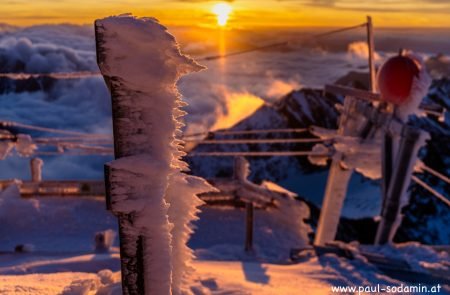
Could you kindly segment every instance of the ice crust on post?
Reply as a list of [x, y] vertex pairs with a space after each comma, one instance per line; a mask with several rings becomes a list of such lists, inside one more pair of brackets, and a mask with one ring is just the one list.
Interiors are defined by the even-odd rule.
[[[96, 26], [102, 38], [99, 66], [111, 91], [113, 99], [121, 107], [114, 115], [116, 119], [114, 123], [115, 137], [123, 141], [115, 147], [117, 160], [107, 164], [112, 172], [110, 194], [112, 211], [118, 215], [123, 214], [133, 217], [133, 221], [122, 230], [129, 236], [134, 237], [140, 235], [144, 237], [144, 282], [145, 294], [175, 294], [190, 293], [182, 285], [184, 280], [191, 270], [190, 261], [193, 255], [186, 243], [192, 231], [191, 222], [196, 219], [197, 208], [202, 202], [197, 198], [197, 194], [213, 190], [203, 179], [186, 175], [187, 164], [180, 159], [184, 154], [179, 137], [183, 124], [179, 119], [186, 114], [181, 108], [186, 105], [181, 99], [175, 84], [181, 76], [204, 69], [193, 60], [181, 54], [176, 39], [154, 18], [137, 18], [128, 14], [96, 20]], [[123, 249], [132, 253], [136, 253], [136, 249]]]

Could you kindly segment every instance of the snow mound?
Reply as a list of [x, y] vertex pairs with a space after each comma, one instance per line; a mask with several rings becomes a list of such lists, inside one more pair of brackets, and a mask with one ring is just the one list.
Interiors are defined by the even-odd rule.
[[303, 247], [309, 243], [309, 239], [308, 235], [311, 229], [304, 221], [309, 217], [309, 209], [305, 203], [293, 199], [290, 211], [286, 211], [284, 207], [279, 209], [275, 208], [268, 211], [264, 210], [255, 210], [254, 217], [254, 256], [244, 253], [245, 226], [245, 210], [226, 207], [203, 207], [199, 216], [200, 218], [195, 224], [197, 228], [189, 243], [200, 260], [251, 260], [255, 259], [269, 261], [277, 263], [289, 261], [290, 249]]
[[0, 236], [0, 251], [11, 251], [20, 245], [33, 244], [36, 251], [53, 251], [57, 252], [74, 251], [91, 251], [94, 247], [94, 237], [97, 232], [109, 230], [117, 231], [117, 223], [104, 208], [104, 198], [55, 198], [51, 197], [39, 198], [21, 198], [17, 185], [13, 184], [0, 192]]

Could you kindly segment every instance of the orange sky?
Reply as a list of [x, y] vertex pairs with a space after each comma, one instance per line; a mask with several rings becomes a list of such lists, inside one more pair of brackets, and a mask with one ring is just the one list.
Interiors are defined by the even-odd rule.
[[[236, 0], [228, 2], [233, 9], [227, 26], [233, 28], [326, 26], [339, 26], [350, 25], [364, 21], [366, 14], [371, 14], [379, 27], [450, 27], [450, 1], [440, 0], [295, 0]], [[216, 26], [216, 19], [211, 7], [222, 1], [188, 0], [0, 0], [2, 11], [2, 22], [18, 25], [27, 25], [41, 23], [75, 23], [79, 24], [92, 23], [94, 19], [114, 14], [129, 12], [139, 16], [155, 16], [163, 23], [167, 25], [191, 25], [207, 27]]]

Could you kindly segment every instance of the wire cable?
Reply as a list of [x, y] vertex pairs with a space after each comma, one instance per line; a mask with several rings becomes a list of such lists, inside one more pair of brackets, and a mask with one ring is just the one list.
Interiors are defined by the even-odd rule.
[[0, 121], [0, 127], [18, 127], [26, 129], [45, 132], [72, 135], [80, 136], [88, 138], [99, 138], [110, 137], [110, 135], [102, 134], [91, 134], [80, 132], [64, 130], [56, 129], [52, 128], [42, 127], [15, 122], [9, 121]]
[[196, 140], [183, 140], [186, 142], [196, 142], [200, 144], [262, 144], [266, 143], [270, 144], [271, 143], [314, 143], [326, 141], [331, 139], [326, 140], [318, 138], [287, 138], [283, 139], [228, 139]]
[[92, 156], [97, 155], [106, 156], [110, 156], [114, 154], [113, 152], [104, 151], [92, 152], [75, 152], [71, 151], [67, 152], [67, 151], [62, 152], [54, 151], [39, 151], [32, 154], [35, 156], [57, 156], [55, 155], [62, 156], [68, 155], [71, 156]]
[[7, 78], [15, 80], [24, 80], [32, 78], [44, 78], [44, 77], [56, 79], [78, 79], [94, 77], [102, 77], [101, 73], [97, 72], [82, 71], [80, 72], [54, 73], [0, 73], [0, 78]]
[[209, 156], [227, 157], [228, 156], [235, 157], [239, 156], [248, 157], [261, 157], [284, 156], [319, 156], [328, 157], [332, 154], [328, 153], [319, 152], [305, 151], [268, 151], [264, 152], [194, 152], [187, 155], [188, 157]]
[[229, 130], [217, 131], [203, 132], [188, 134], [184, 135], [183, 138], [196, 137], [201, 136], [218, 134], [219, 135], [242, 135], [253, 134], [274, 133], [302, 133], [307, 132], [310, 130], [307, 128], [288, 128], [284, 129], [264, 129], [242, 130]]
[[[226, 54], [209, 56], [197, 59], [197, 61], [206, 61], [219, 59], [234, 56], [262, 50], [275, 47], [283, 46], [289, 44], [289, 41], [282, 41], [284, 42], [279, 42], [266, 45], [257, 47], [250, 49], [239, 51], [234, 52]], [[307, 36], [305, 39], [307, 40], [312, 39], [319, 39], [331, 35], [351, 30], [359, 28], [367, 25], [367, 23], [357, 25], [343, 28], [329, 31], [322, 33]]]
[[431, 193], [437, 198], [448, 206], [450, 207], [450, 201], [445, 197], [441, 194], [435, 190], [423, 181], [416, 176], [413, 175], [412, 178], [413, 181], [420, 185], [425, 189]]
[[450, 184], [450, 178], [445, 175], [438, 172], [429, 167], [422, 163], [418, 165], [418, 168], [423, 170], [427, 172], [440, 179], [448, 184]]

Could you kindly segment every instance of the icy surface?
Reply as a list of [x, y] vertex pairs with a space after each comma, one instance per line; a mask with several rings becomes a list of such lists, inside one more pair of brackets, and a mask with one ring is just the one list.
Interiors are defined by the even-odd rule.
[[[17, 185], [11, 185], [0, 193], [0, 239], [0, 251], [13, 251], [17, 245], [30, 244], [34, 246], [34, 250], [38, 252], [43, 251], [57, 253], [71, 251], [89, 251], [94, 249], [94, 238], [96, 233], [110, 229], [117, 232], [117, 222], [113, 216], [105, 210], [104, 198], [58, 198], [50, 197], [37, 199], [33, 198], [20, 198]], [[114, 244], [117, 245], [117, 239]]]
[[[255, 224], [254, 241], [255, 257], [276, 263], [289, 261], [289, 253], [292, 248], [304, 247], [309, 243], [309, 239], [308, 235], [312, 229], [304, 222], [309, 216], [309, 211], [306, 205], [302, 202], [298, 201], [293, 201], [297, 203], [290, 203], [291, 208], [287, 210], [288, 203], [280, 209], [275, 208], [268, 210], [255, 210], [254, 216]], [[198, 229], [191, 239], [189, 244], [194, 250], [199, 259], [216, 260], [239, 260], [248, 258], [248, 256], [244, 251], [245, 227], [245, 210], [224, 207], [214, 208], [203, 207], [199, 216], [200, 218], [195, 224]]]
[[375, 180], [381, 178], [381, 153], [382, 147], [380, 139], [373, 139], [362, 142], [360, 138], [354, 137], [338, 137], [334, 145], [335, 149], [340, 152], [344, 153], [344, 156], [341, 162], [342, 165], [348, 169], [354, 169], [367, 178]]
[[[248, 255], [243, 251], [244, 229], [244, 210], [209, 208], [201, 212], [201, 219], [196, 222], [198, 229], [191, 242], [199, 257], [191, 263], [196, 272], [185, 278], [185, 286], [189, 286], [193, 293], [205, 295], [234, 294], [306, 294], [313, 289], [319, 294], [329, 294], [331, 286], [372, 285], [376, 284], [397, 286], [408, 283], [393, 279], [382, 273], [361, 256], [359, 252], [370, 251], [398, 259], [403, 258], [417, 271], [428, 273], [432, 269], [443, 272], [448, 268], [449, 255], [444, 252], [438, 252], [429, 247], [414, 243], [377, 247], [340, 244], [355, 255], [355, 259], [351, 260], [331, 254], [327, 254], [319, 258], [313, 255], [298, 264], [284, 263], [274, 260], [276, 256], [282, 254], [287, 255], [288, 245], [295, 245], [295, 240], [291, 240], [293, 232], [289, 233], [269, 221], [278, 218], [267, 212], [256, 212], [256, 251], [255, 255]], [[11, 295], [28, 295], [33, 294], [44, 295], [78, 295], [82, 294], [117, 295], [121, 294], [119, 257], [117, 248], [109, 253], [97, 254], [90, 252], [80, 254], [72, 253], [60, 253], [0, 254], [0, 294]], [[49, 240], [56, 236], [46, 235]]]

